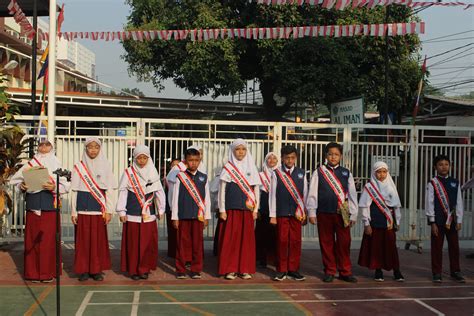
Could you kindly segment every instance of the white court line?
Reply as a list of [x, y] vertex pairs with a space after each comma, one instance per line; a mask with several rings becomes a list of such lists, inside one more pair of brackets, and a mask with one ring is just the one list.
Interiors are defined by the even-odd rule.
[[92, 291], [88, 291], [81, 304], [78, 310], [75, 315], [78, 316], [82, 316], [88, 304], [89, 305], [91, 304], [89, 303], [92, 297], [93, 293]]
[[[169, 290], [164, 289], [160, 290], [143, 290], [140, 292], [149, 293], [182, 293], [205, 292], [275, 292], [275, 290], [282, 291], [302, 291], [300, 292], [309, 291], [342, 291], [365, 290], [386, 290], [409, 289], [442, 289], [465, 288], [474, 288], [474, 286], [409, 286], [404, 287], [383, 287], [343, 288], [275, 288], [237, 289], [197, 289]], [[135, 292], [132, 290], [118, 290], [102, 291], [98, 290], [91, 292], [98, 293], [124, 293]]]
[[[385, 302], [408, 301], [412, 302], [416, 300], [424, 301], [441, 300], [470, 300], [474, 299], [474, 295], [473, 297], [441, 297], [435, 298], [431, 297], [425, 298], [392, 298], [370, 299], [361, 299], [331, 300], [276, 300], [254, 301], [206, 301], [184, 302], [180, 301], [174, 302], [147, 302], [139, 303], [142, 305], [207, 305], [230, 304], [260, 304], [283, 303], [287, 304], [300, 303], [346, 303], [369, 302]], [[90, 303], [87, 305], [132, 305], [133, 303], [120, 302], [118, 303]]]
[[419, 304], [428, 309], [434, 313], [439, 316], [443, 316], [446, 315], [433, 307], [423, 302], [418, 299], [414, 299], [414, 303], [415, 302]]
[[132, 305], [131, 316], [137, 316], [138, 314], [138, 309], [140, 302], [139, 304], [140, 296], [140, 291], [134, 291], [133, 301]]

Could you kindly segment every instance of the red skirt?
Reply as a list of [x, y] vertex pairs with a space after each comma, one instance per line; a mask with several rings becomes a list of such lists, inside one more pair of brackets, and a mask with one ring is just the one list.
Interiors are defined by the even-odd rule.
[[[24, 277], [28, 280], [48, 280], [56, 277], [56, 242], [55, 238], [56, 228], [56, 212], [50, 211], [42, 211], [40, 217], [31, 211], [26, 211], [26, 222], [24, 242]], [[61, 261], [61, 252], [60, 259]]]
[[388, 271], [392, 270], [399, 270], [399, 259], [396, 244], [396, 234], [393, 229], [389, 230], [381, 228], [372, 228], [372, 235], [370, 236], [364, 234], [361, 246], [358, 262], [360, 266], [366, 267], [372, 270], [377, 269], [383, 269]]
[[254, 274], [256, 270], [256, 257], [255, 244], [254, 221], [252, 212], [240, 210], [227, 210], [227, 220], [222, 222], [219, 234], [219, 274], [224, 275], [228, 273], [245, 273]]
[[75, 254], [74, 269], [75, 273], [80, 274], [87, 273], [92, 274], [96, 274], [100, 273], [104, 270], [109, 270], [111, 267], [111, 263], [107, 231], [107, 227], [104, 222], [102, 215], [88, 215], [78, 214], [78, 222], [75, 228]]
[[126, 222], [123, 226], [121, 249], [121, 268], [122, 272], [128, 272], [129, 276], [136, 275], [142, 275], [148, 273], [152, 270], [156, 270], [158, 254], [158, 238], [157, 225], [156, 221], [146, 223]]

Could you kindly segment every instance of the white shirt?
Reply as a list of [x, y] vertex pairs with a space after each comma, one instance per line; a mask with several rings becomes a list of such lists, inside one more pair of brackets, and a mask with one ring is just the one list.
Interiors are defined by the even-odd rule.
[[[316, 217], [318, 206], [318, 191], [319, 179], [318, 172], [316, 169], [313, 173], [310, 184], [308, 196], [306, 201], [309, 214], [309, 217]], [[354, 179], [352, 173], [350, 173], [348, 183], [348, 199], [350, 218], [351, 221], [356, 221], [358, 213], [358, 205], [357, 194]], [[340, 165], [333, 167], [333, 169], [337, 169]]]
[[[276, 196], [277, 180], [277, 176], [276, 172], [273, 172], [271, 178], [270, 190], [269, 195], [269, 217], [272, 218], [276, 217]], [[305, 173], [304, 177], [303, 200], [304, 204], [307, 199], [308, 191], [308, 187], [306, 175]], [[289, 171], [290, 175], [291, 175], [295, 168], [293, 165], [293, 167], [289, 169], [285, 166], [282, 166], [281, 169], [282, 171], [288, 173]]]
[[[174, 220], [179, 220], [179, 208], [178, 206], [180, 186], [181, 186], [181, 181], [177, 178], [173, 186], [173, 191], [171, 207], [171, 213], [172, 211], [171, 219]], [[204, 205], [205, 203], [205, 211], [204, 218], [209, 220], [210, 218], [211, 220], [211, 203], [209, 185], [209, 181], [206, 181], [205, 190]], [[188, 171], [194, 175], [196, 174], [196, 172], [192, 173], [194, 172]]]
[[[425, 202], [425, 208], [426, 216], [428, 217], [428, 221], [431, 223], [435, 222], [434, 199], [436, 199], [433, 186], [430, 181], [427, 185], [426, 191]], [[462, 221], [464, 209], [463, 201], [460, 187], [458, 184], [458, 189], [456, 207], [456, 223], [462, 224]]]
[[[120, 217], [127, 216], [127, 221], [131, 222], [140, 223], [142, 222], [142, 218], [144, 223], [156, 221], [156, 215], [151, 215], [145, 220], [142, 216], [130, 215], [127, 214], [126, 211], [127, 198], [128, 194], [136, 194], [128, 190], [129, 189], [124, 189], [119, 192], [118, 203], [117, 201], [116, 211]], [[160, 190], [154, 192], [154, 202], [158, 212], [160, 215], [164, 214], [166, 205], [165, 206], [166, 200], [164, 190], [160, 188]]]

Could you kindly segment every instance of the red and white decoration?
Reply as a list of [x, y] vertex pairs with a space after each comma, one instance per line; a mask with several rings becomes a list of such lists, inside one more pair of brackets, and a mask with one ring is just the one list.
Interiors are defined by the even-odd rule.
[[337, 10], [342, 10], [346, 8], [361, 8], [363, 7], [373, 9], [379, 6], [387, 6], [393, 4], [407, 6], [413, 8], [418, 7], [441, 6], [446, 7], [461, 6], [465, 9], [468, 9], [474, 6], [474, 4], [459, 2], [435, 2], [431, 1], [427, 2], [404, 0], [255, 0], [258, 4], [273, 5], [290, 5], [295, 4], [300, 5], [320, 5], [324, 8], [329, 9], [335, 8]]
[[[203, 41], [225, 39], [255, 39], [259, 40], [272, 39], [294, 39], [306, 37], [344, 37], [367, 36], [401, 36], [409, 34], [425, 34], [425, 22], [412, 22], [410, 23], [401, 23], [357, 25], [304, 26], [291, 27], [241, 28], [204, 29], [182, 30], [119, 31], [115, 32], [110, 31], [102, 32], [61, 32], [57, 35], [67, 40], [88, 39], [95, 41], [100, 40], [106, 41], [125, 40], [147, 41], [152, 40], [178, 40]], [[43, 40], [48, 40], [48, 33], [43, 33]]]
[[33, 39], [36, 33], [33, 27], [30, 23], [25, 14], [19, 5], [16, 0], [11, 0], [7, 7], [9, 11], [9, 14], [12, 15], [16, 23], [20, 25], [21, 29], [21, 35], [26, 35], [29, 40]]

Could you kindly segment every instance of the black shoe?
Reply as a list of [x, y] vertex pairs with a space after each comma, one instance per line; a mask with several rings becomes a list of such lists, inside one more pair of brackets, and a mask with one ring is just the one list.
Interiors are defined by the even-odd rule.
[[461, 272], [458, 271], [458, 272], [451, 273], [451, 277], [456, 281], [460, 283], [465, 283], [466, 281], [464, 277], [462, 276]]
[[442, 279], [441, 274], [433, 274], [433, 279], [432, 279], [434, 283], [441, 283], [442, 281]]
[[394, 280], [398, 282], [404, 282], [405, 280], [403, 276], [400, 271], [401, 270], [394, 270]]
[[350, 275], [348, 276], [339, 276], [339, 279], [346, 282], [351, 283], [357, 283], [357, 280], [354, 276]]
[[146, 274], [143, 274], [139, 276], [141, 278], [139, 279], [144, 279], [145, 280], [149, 278], [149, 274], [148, 273], [144, 273]]
[[325, 274], [323, 278], [323, 282], [328, 283], [334, 282], [333, 281], [335, 277], [333, 276], [335, 275], [331, 275]]
[[198, 272], [191, 272], [190, 275], [191, 279], [200, 279], [202, 278], [200, 273]]
[[78, 280], [82, 282], [83, 281], [87, 281], [89, 279], [89, 275], [88, 273], [84, 273], [80, 275]]
[[289, 271], [287, 275], [287, 278], [290, 279], [297, 281], [304, 281], [306, 278], [297, 271], [291, 272], [293, 271]]
[[186, 279], [187, 277], [188, 276], [184, 273], [177, 273], [176, 276], [177, 279]]
[[186, 269], [190, 269], [191, 267], [191, 262], [187, 262], [186, 261], [185, 266]]
[[132, 275], [131, 278], [132, 280], [136, 281], [140, 280], [140, 276], [138, 275]]
[[286, 279], [287, 277], [287, 273], [283, 272], [279, 272], [281, 273], [277, 273], [273, 278], [274, 281], [282, 281]]
[[101, 273], [96, 274], [92, 275], [93, 280], [98, 281], [103, 281], [104, 279]]
[[377, 282], [383, 282], [384, 280], [383, 271], [380, 269], [376, 269], [374, 277], [374, 280]]

